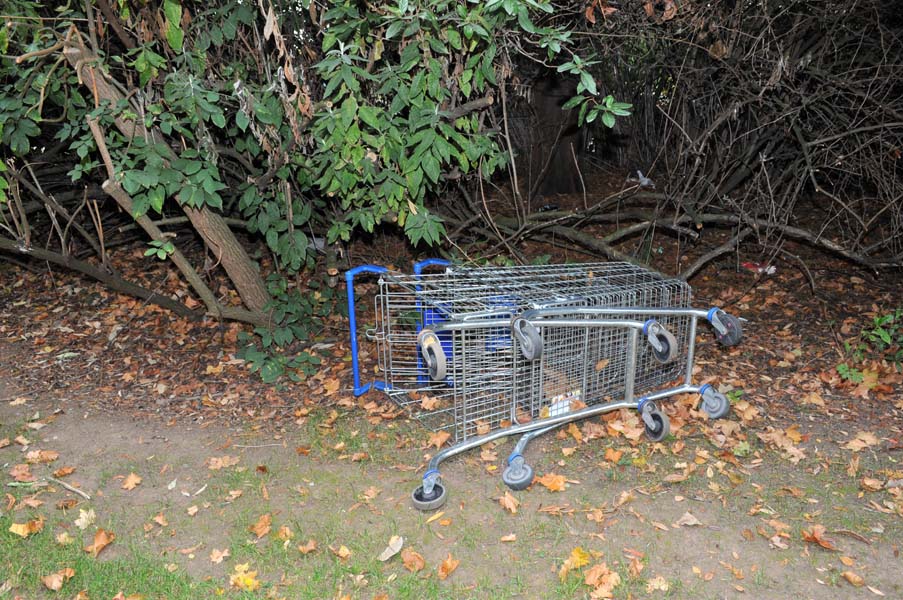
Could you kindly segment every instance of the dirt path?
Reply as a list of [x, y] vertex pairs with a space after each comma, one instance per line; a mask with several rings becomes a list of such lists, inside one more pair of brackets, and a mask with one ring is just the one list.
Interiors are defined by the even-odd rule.
[[[45, 511], [54, 533], [89, 506], [118, 538], [103, 557], [109, 561], [141, 544], [164, 562], [199, 579], [210, 577], [226, 586], [232, 565], [249, 560], [278, 594], [304, 587], [305, 595], [287, 597], [333, 597], [341, 589], [355, 597], [395, 596], [409, 576], [398, 557], [384, 564], [374, 560], [394, 534], [423, 556], [429, 574], [451, 553], [461, 564], [435, 591], [437, 597], [581, 597], [589, 593], [580, 566], [562, 582], [557, 573], [575, 547], [588, 551], [590, 565], [603, 562], [621, 578], [613, 597], [732, 598], [814, 598], [903, 597], [898, 543], [903, 536], [900, 516], [881, 512], [883, 494], [865, 493], [846, 473], [848, 457], [818, 451], [820, 440], [810, 439], [811, 456], [794, 466], [773, 452], [761, 451], [733, 465], [718, 458], [717, 450], [699, 433], [668, 445], [630, 444], [621, 439], [592, 440], [566, 458], [561, 450], [576, 447], [574, 438], [547, 439], [528, 450], [538, 474], [561, 472], [570, 480], [563, 492], [552, 492], [537, 484], [515, 495], [520, 504], [512, 515], [497, 500], [506, 493], [496, 472], [508, 446], [497, 448], [499, 460], [485, 461], [473, 455], [452, 461], [443, 471], [452, 494], [441, 518], [433, 521], [409, 507], [408, 495], [420, 475], [410, 469], [422, 463], [423, 450], [394, 450], [395, 441], [417, 432], [402, 422], [388, 435], [359, 447], [370, 456], [358, 463], [339, 457], [373, 431], [360, 416], [343, 416], [325, 437], [307, 424], [278, 433], [126, 419], [64, 402], [43, 402], [31, 397], [18, 405], [7, 387], [0, 396], [0, 438], [27, 435], [30, 445], [12, 444], [0, 451], [4, 473], [22, 460], [22, 453], [41, 448], [60, 453], [51, 466], [72, 465], [77, 470], [65, 480], [91, 495], [89, 502], [54, 485], [38, 494], [50, 505], [65, 497], [80, 501], [67, 512]], [[900, 468], [890, 454], [863, 451], [859, 469], [879, 474]], [[803, 531], [822, 524], [833, 552], [803, 540]], [[272, 529], [260, 539], [247, 529], [269, 514]], [[601, 460], [607, 447], [623, 454], [615, 467]], [[682, 481], [663, 483], [664, 476], [686, 473], [688, 463], [699, 466]], [[852, 586], [844, 577], [845, 571], [860, 576], [872, 589]], [[231, 557], [216, 565], [210, 559], [211, 551], [230, 549]], [[294, 533], [286, 552], [277, 531], [284, 525]], [[121, 488], [130, 472], [143, 479], [132, 491]], [[319, 549], [305, 556], [294, 548], [312, 539]], [[352, 553], [346, 564], [329, 550], [344, 546]], [[237, 464], [212, 471], [212, 458]], [[6, 529], [19, 513], [1, 517]], [[28, 425], [46, 423], [37, 431]]]

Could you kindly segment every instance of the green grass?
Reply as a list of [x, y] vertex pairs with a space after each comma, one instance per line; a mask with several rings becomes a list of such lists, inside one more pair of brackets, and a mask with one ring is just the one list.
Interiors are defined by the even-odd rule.
[[126, 594], [141, 593], [147, 598], [196, 598], [213, 596], [217, 586], [212, 582], [195, 581], [180, 569], [173, 572], [167, 570], [164, 562], [137, 545], [119, 541], [113, 542], [126, 548], [119, 548], [120, 556], [108, 559], [103, 554], [97, 559], [83, 551], [78, 541], [66, 546], [59, 545], [54, 538], [54, 527], [48, 523], [44, 530], [24, 539], [8, 531], [13, 520], [7, 515], [0, 518], [0, 582], [10, 582], [16, 594], [31, 598], [46, 596], [51, 598], [51, 592], [42, 585], [40, 578], [68, 567], [75, 571], [75, 576], [64, 585], [59, 597], [71, 597], [81, 590], [86, 590], [90, 598], [110, 598], [121, 590]]

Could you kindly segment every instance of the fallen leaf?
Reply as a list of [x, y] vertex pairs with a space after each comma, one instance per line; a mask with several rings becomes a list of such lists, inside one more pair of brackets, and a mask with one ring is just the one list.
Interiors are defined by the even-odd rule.
[[516, 541], [517, 537], [516, 534], [507, 534], [509, 535], [502, 536], [500, 539], [501, 542], [512, 542]]
[[43, 516], [37, 519], [26, 521], [28, 522], [20, 524], [18, 523], [14, 523], [10, 526], [9, 531], [24, 538], [28, 537], [43, 530], [45, 522]]
[[450, 439], [451, 435], [449, 432], [442, 430], [430, 434], [428, 444], [430, 446], [434, 446], [438, 449], [443, 445]]
[[387, 546], [378, 557], [381, 562], [385, 562], [400, 552], [404, 542], [404, 538], [397, 535], [393, 535], [388, 542]]
[[510, 494], [507, 490], [504, 495], [498, 499], [501, 506], [513, 514], [517, 514], [517, 509], [520, 504], [519, 500]]
[[219, 564], [226, 558], [231, 556], [229, 548], [222, 550], [212, 549], [210, 556], [210, 560], [212, 563]]
[[851, 557], [845, 556], [840, 556], [839, 559], [844, 565], [848, 567], [852, 567], [854, 565], [855, 561]]
[[168, 526], [168, 522], [164, 514], [160, 511], [153, 519], [153, 521], [162, 527]]
[[10, 445], [11, 445], [10, 439], [8, 437], [0, 439], [0, 449], [4, 448]]
[[443, 560], [438, 569], [438, 577], [441, 581], [447, 579], [452, 572], [454, 572], [461, 562], [453, 558], [452, 554], [448, 552], [447, 558]]
[[884, 486], [884, 482], [880, 480], [872, 478], [866, 477], [860, 480], [860, 487], [864, 490], [870, 492], [876, 492], [881, 490]]
[[346, 546], [342, 545], [337, 549], [330, 547], [333, 554], [342, 560], [345, 560], [351, 556], [352, 553]]
[[317, 542], [311, 538], [306, 544], [302, 545], [298, 545], [298, 549], [301, 553], [305, 555], [311, 553], [317, 549]]
[[810, 530], [802, 530], [802, 536], [804, 541], [817, 544], [826, 549], [832, 551], [836, 550], [836, 547], [832, 541], [824, 537], [826, 531], [825, 527], [819, 524], [814, 524]]
[[67, 476], [75, 472], [75, 467], [69, 466], [65, 466], [56, 470], [52, 473], [53, 477], [58, 478], [62, 478]]
[[867, 585], [866, 587], [869, 591], [878, 596], [885, 596], [885, 594], [881, 591], [873, 586]]
[[124, 480], [120, 488], [130, 491], [135, 489], [142, 482], [142, 478], [136, 474], [131, 471], [127, 477]]
[[41, 581], [45, 587], [55, 592], [60, 590], [65, 582], [74, 577], [75, 571], [71, 568], [64, 568], [64, 569], [46, 576], [41, 577]]
[[96, 558], [102, 550], [115, 540], [115, 535], [113, 532], [98, 528], [95, 534], [93, 544], [84, 548], [84, 551], [92, 555]]
[[257, 571], [250, 571], [250, 563], [236, 564], [233, 572], [230, 576], [230, 586], [246, 591], [255, 591], [260, 588], [260, 582], [257, 578]]
[[72, 544], [74, 542], [74, 538], [67, 532], [63, 531], [56, 536], [55, 539], [58, 544], [63, 546]]
[[222, 457], [209, 457], [206, 463], [210, 470], [220, 470], [238, 464], [239, 458], [227, 455]]
[[842, 576], [852, 585], [856, 587], [862, 587], [864, 584], [864, 579], [859, 575], [852, 571], [849, 570], [842, 572]]
[[427, 518], [426, 524], [432, 523], [433, 522], [441, 518], [445, 513], [444, 511], [439, 511], [439, 512], [433, 515], [428, 519]]
[[196, 515], [197, 514], [199, 510], [198, 506], [194, 505], [192, 505], [186, 509], [187, 514], [192, 517]]
[[271, 515], [268, 513], [260, 516], [256, 523], [254, 525], [250, 526], [248, 530], [256, 535], [258, 539], [264, 537], [271, 529]]
[[16, 482], [27, 483], [36, 481], [36, 477], [31, 473], [29, 464], [15, 464], [9, 473], [13, 477]]
[[673, 525], [674, 527], [689, 526], [701, 526], [702, 524], [696, 517], [689, 512], [685, 512]]
[[417, 572], [425, 568], [425, 560], [420, 554], [415, 551], [408, 548], [402, 549], [401, 556], [404, 567], [411, 572]]
[[51, 450], [34, 450], [36, 451], [31, 451], [26, 454], [26, 462], [33, 464], [40, 463], [44, 464], [52, 462], [59, 458], [59, 453]]
[[651, 579], [647, 582], [646, 589], [646, 593], [650, 594], [654, 591], [661, 591], [665, 592], [669, 591], [670, 587], [669, 583], [663, 576], [658, 576]]
[[56, 507], [60, 510], [68, 510], [73, 508], [78, 505], [78, 500], [74, 498], [66, 498], [57, 502]]
[[620, 461], [623, 455], [623, 451], [616, 450], [612, 448], [606, 448], [604, 455], [604, 460], [611, 463], [616, 464]]
[[435, 410], [439, 405], [439, 399], [434, 397], [424, 396], [421, 401], [421, 408], [425, 410], [430, 411]]
[[278, 539], [286, 542], [290, 540], [295, 536], [293, 532], [288, 526], [284, 525], [277, 530], [276, 537]]
[[553, 492], [563, 491], [565, 489], [566, 479], [563, 475], [558, 475], [553, 473], [549, 473], [541, 477], [537, 477], [536, 480], [538, 482], [549, 490]]
[[880, 443], [880, 441], [873, 433], [865, 431], [859, 431], [854, 439], [843, 445], [843, 447], [854, 452], [858, 452], [868, 447], [876, 445]]
[[580, 547], [575, 547], [571, 552], [569, 556], [564, 562], [559, 570], [558, 574], [560, 581], [564, 582], [566, 579], [569, 572], [573, 570], [589, 564], [590, 554]]

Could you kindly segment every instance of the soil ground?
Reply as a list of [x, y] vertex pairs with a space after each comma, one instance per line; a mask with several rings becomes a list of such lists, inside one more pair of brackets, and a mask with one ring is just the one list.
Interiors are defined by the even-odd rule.
[[[1, 480], [10, 495], [0, 508], [0, 526], [10, 545], [32, 543], [7, 533], [12, 524], [43, 516], [47, 525], [36, 536], [69, 532], [79, 543], [90, 544], [95, 525], [82, 532], [74, 523], [81, 510], [94, 509], [99, 524], [117, 536], [96, 560], [113, 561], [139, 551], [152, 555], [162, 568], [217, 587], [228, 597], [238, 594], [228, 581], [237, 564], [249, 563], [264, 586], [249, 597], [328, 598], [558, 598], [609, 597], [589, 571], [598, 564], [614, 598], [903, 598], [900, 546], [903, 535], [903, 380], [893, 365], [864, 357], [856, 365], [863, 381], [843, 381], [835, 367], [851, 360], [844, 346], [876, 317], [903, 306], [899, 280], [849, 270], [849, 265], [821, 258], [805, 272], [783, 262], [772, 277], [717, 264], [693, 281], [696, 305], [721, 305], [748, 319], [746, 340], [735, 348], [722, 348], [701, 330], [695, 379], [716, 385], [736, 401], [728, 419], [710, 423], [690, 396], [663, 403], [672, 423], [672, 435], [660, 444], [639, 437], [635, 415], [616, 412], [540, 438], [525, 453], [538, 476], [563, 475], [564, 489], [537, 481], [527, 490], [510, 494], [518, 503], [514, 514], [499, 475], [512, 442], [506, 441], [453, 458], [441, 467], [450, 496], [440, 515], [413, 510], [409, 497], [434, 449], [429, 433], [376, 392], [353, 398], [344, 319], [329, 320], [318, 350], [324, 361], [319, 373], [300, 383], [264, 386], [234, 356], [238, 326], [185, 322], [153, 307], [115, 297], [75, 278], [0, 268], [0, 443]], [[63, 597], [41, 587], [25, 553], [0, 567], [0, 597]], [[40, 479], [67, 465], [75, 472], [55, 478], [89, 494], [90, 501], [52, 481], [46, 487], [15, 485], [12, 471], [36, 450], [55, 450], [59, 457], [45, 465], [33, 453], [29, 470]], [[410, 573], [399, 555], [381, 563], [377, 558], [394, 534], [423, 557], [424, 569]], [[440, 564], [450, 556], [460, 563], [447, 579], [439, 580]], [[122, 488], [132, 472], [142, 479], [132, 490]], [[364, 365], [371, 370], [375, 353], [365, 348]], [[561, 568], [585, 551], [585, 564]], [[62, 510], [56, 504], [66, 498], [76, 503]], [[210, 556], [230, 550], [220, 563]], [[300, 552], [313, 539], [316, 550]]]

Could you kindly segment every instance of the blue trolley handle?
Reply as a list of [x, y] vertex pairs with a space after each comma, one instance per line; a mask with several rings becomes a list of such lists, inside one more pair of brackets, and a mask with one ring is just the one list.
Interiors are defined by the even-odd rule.
[[424, 269], [431, 266], [447, 266], [451, 265], [451, 262], [447, 260], [439, 258], [431, 258], [413, 264], [413, 273], [418, 276], [421, 275]]
[[372, 387], [381, 388], [380, 382], [361, 384], [358, 350], [357, 329], [355, 309], [354, 278], [361, 273], [382, 274], [388, 270], [386, 267], [374, 265], [362, 265], [346, 271], [345, 275], [347, 292], [350, 334], [354, 388], [354, 395], [359, 396], [365, 393]]

